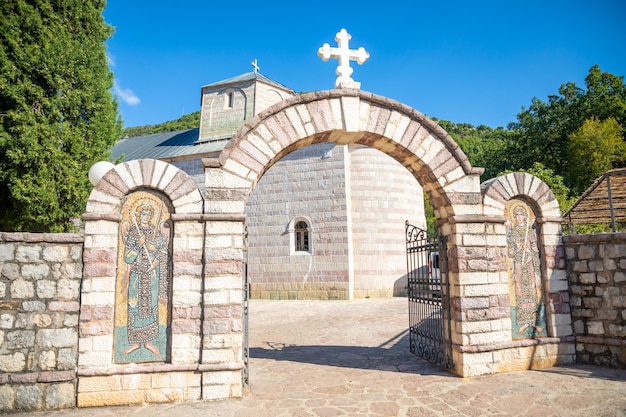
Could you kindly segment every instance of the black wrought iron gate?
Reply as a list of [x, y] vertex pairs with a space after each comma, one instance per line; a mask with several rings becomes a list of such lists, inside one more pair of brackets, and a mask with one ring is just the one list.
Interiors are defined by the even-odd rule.
[[429, 235], [427, 231], [412, 225], [407, 220], [406, 225], [407, 278], [408, 282], [409, 317], [410, 351], [423, 359], [447, 369], [454, 369], [451, 352], [451, 316], [449, 295], [447, 237]]
[[244, 225], [244, 234], [243, 238], [244, 247], [242, 267], [243, 280], [242, 278], [243, 285], [242, 316], [242, 329], [243, 333], [242, 348], [242, 353], [244, 365], [242, 376], [243, 383], [249, 386], [249, 303], [251, 287], [248, 272], [248, 231], [247, 226]]

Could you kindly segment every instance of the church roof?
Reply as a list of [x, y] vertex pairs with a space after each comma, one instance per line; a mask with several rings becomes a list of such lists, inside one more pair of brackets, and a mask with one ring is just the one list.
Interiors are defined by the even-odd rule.
[[212, 88], [214, 87], [241, 83], [251, 81], [261, 81], [268, 84], [273, 85], [279, 88], [295, 93], [293, 90], [257, 72], [249, 72], [243, 74], [220, 81], [203, 86], [202, 89], [207, 88]]
[[221, 151], [225, 146], [229, 138], [223, 140], [204, 142], [197, 144], [199, 136], [199, 128], [193, 128], [188, 130], [160, 133], [145, 136], [126, 138], [119, 141], [114, 145], [111, 151], [112, 160], [115, 160], [123, 155], [123, 161], [139, 159], [163, 159], [194, 155], [205, 154]]

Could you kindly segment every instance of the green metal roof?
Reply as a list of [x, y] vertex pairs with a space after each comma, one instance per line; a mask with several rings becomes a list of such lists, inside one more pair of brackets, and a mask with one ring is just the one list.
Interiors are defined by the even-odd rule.
[[123, 139], [117, 142], [113, 147], [111, 151], [112, 160], [115, 160], [123, 155], [123, 161], [142, 159], [163, 159], [194, 155], [207, 154], [221, 151], [225, 146], [229, 138], [221, 140], [207, 142], [197, 143], [199, 136], [199, 128], [193, 128], [188, 130], [160, 133], [144, 136]]

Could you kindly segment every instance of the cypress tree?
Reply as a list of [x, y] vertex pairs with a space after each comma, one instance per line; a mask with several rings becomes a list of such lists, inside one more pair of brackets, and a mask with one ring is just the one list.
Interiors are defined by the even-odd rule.
[[102, 15], [106, 2], [102, 0], [3, 0], [0, 4], [0, 115], [0, 231], [65, 232], [73, 230], [72, 219], [77, 218], [83, 213], [91, 187], [88, 180], [88, 171], [93, 162], [108, 159], [109, 150], [121, 133], [121, 124], [116, 101], [112, 95], [113, 76], [108, 67], [105, 42], [112, 33], [112, 28], [105, 23]]

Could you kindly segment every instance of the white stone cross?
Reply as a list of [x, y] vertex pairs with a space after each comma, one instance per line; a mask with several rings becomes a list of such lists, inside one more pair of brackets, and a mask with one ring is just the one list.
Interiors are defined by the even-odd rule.
[[338, 58], [339, 64], [335, 72], [339, 76], [335, 82], [335, 88], [351, 88], [360, 89], [360, 82], [356, 82], [350, 77], [353, 71], [350, 65], [350, 60], [356, 61], [361, 65], [369, 58], [369, 54], [362, 46], [357, 50], [350, 50], [348, 45], [351, 35], [345, 29], [341, 29], [336, 35], [335, 39], [338, 43], [338, 48], [330, 47], [328, 43], [323, 44], [318, 51], [318, 55], [326, 62], [330, 58]]
[[254, 73], [257, 73], [260, 69], [257, 62], [257, 60], [255, 57], [254, 61], [251, 62], [251, 66], [252, 65], [254, 69]]

